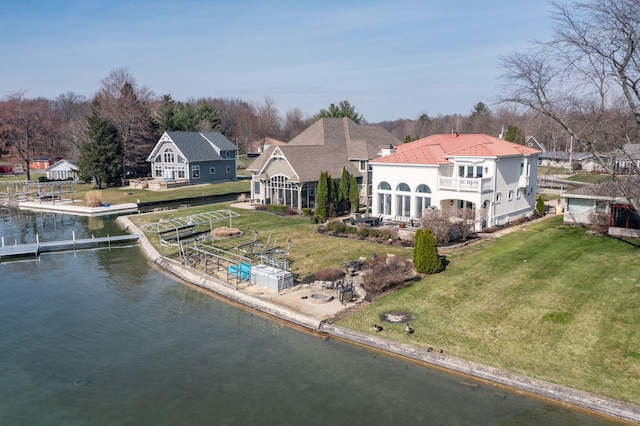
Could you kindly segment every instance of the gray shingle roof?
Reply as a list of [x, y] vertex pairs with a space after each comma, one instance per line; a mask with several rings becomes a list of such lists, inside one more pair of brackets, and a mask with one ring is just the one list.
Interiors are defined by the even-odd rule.
[[[566, 195], [570, 197], [573, 195], [577, 195], [595, 197], [618, 198], [625, 197], [618, 183], [611, 181], [609, 181], [601, 184], [591, 185], [578, 188], [567, 192]], [[620, 180], [628, 187], [634, 198], [640, 198], [640, 176], [629, 176], [627, 177], [621, 177]]]
[[185, 132], [178, 131], [174, 132], [166, 132], [176, 146], [189, 162], [217, 160], [221, 158], [219, 154], [220, 151], [237, 151], [237, 147], [223, 135], [218, 132]]
[[[278, 148], [284, 155], [299, 176], [301, 182], [312, 182], [317, 180], [321, 172], [326, 171], [334, 178], [340, 178], [344, 166], [351, 175], [362, 176], [349, 160], [369, 160], [377, 157], [382, 148], [400, 144], [399, 140], [383, 128], [375, 125], [359, 125], [347, 118], [324, 118], [319, 120], [285, 145]], [[262, 169], [274, 151], [275, 147], [270, 147], [249, 166], [247, 170], [258, 171]]]

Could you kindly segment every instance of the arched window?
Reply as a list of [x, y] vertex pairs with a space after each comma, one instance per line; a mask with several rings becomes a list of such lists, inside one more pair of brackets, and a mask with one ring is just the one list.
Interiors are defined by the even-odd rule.
[[378, 214], [391, 215], [391, 187], [389, 183], [383, 181], [379, 183], [378, 188]]
[[416, 189], [417, 196], [415, 197], [416, 201], [416, 213], [420, 218], [425, 210], [431, 205], [431, 197], [427, 195], [431, 193], [430, 187], [424, 184], [420, 184]]
[[410, 194], [410, 187], [405, 183], [401, 183], [397, 185], [396, 190], [399, 194], [396, 194], [396, 216], [409, 217], [411, 216], [410, 209], [410, 203], [411, 199]]

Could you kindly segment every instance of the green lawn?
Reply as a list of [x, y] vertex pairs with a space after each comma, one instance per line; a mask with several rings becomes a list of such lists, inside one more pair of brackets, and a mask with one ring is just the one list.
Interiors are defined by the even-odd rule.
[[[583, 228], [562, 225], [562, 217], [554, 217], [494, 240], [483, 241], [447, 255], [447, 269], [384, 297], [339, 321], [339, 325], [372, 334], [371, 323], [379, 323], [381, 314], [394, 311], [408, 312], [416, 318], [410, 324], [416, 331], [408, 337], [402, 324], [386, 324], [382, 337], [422, 347], [442, 348], [447, 354], [640, 405], [640, 242], [587, 234]], [[389, 253], [411, 257], [412, 250], [322, 235], [307, 217], [280, 217], [266, 212], [232, 209], [240, 214], [231, 224], [245, 232], [243, 237], [215, 243], [226, 248], [251, 239], [255, 228], [264, 242], [269, 235], [283, 247], [289, 237], [292, 241], [290, 256], [292, 273], [299, 279], [303, 279], [319, 269], [327, 267], [340, 267], [349, 260], [362, 256], [369, 258], [374, 251], [379, 257]], [[229, 207], [229, 202], [131, 217], [138, 224]], [[148, 235], [151, 241], [157, 243], [156, 235]], [[226, 220], [216, 226], [230, 226]]]
[[[379, 256], [390, 254], [403, 255], [411, 258], [411, 250], [397, 246], [383, 245], [344, 238], [328, 237], [317, 232], [318, 225], [312, 224], [309, 217], [283, 217], [262, 211], [230, 208], [241, 215], [237, 218], [233, 218], [231, 226], [244, 232], [243, 236], [225, 240], [216, 240], [216, 246], [225, 249], [250, 241], [253, 237], [253, 229], [258, 230], [260, 241], [264, 244], [270, 235], [270, 247], [276, 240], [279, 247], [283, 248], [287, 246], [287, 240], [291, 238], [291, 244], [289, 260], [292, 272], [297, 279], [302, 280], [308, 277], [316, 271], [328, 267], [343, 267], [344, 263], [362, 256], [369, 259], [374, 252]], [[130, 217], [138, 225], [156, 222], [160, 220], [186, 216], [209, 211], [229, 208], [230, 203], [218, 203], [218, 204], [194, 207], [186, 209], [170, 210], [162, 212]], [[158, 240], [155, 234], [147, 234], [148, 239], [158, 247]], [[214, 227], [225, 226], [230, 226], [229, 222], [225, 220], [214, 225]]]
[[448, 257], [449, 264], [445, 272], [428, 277], [409, 287], [391, 294], [340, 321], [339, 325], [372, 334], [371, 323], [379, 322], [382, 314], [393, 311], [407, 312], [416, 317], [410, 324], [415, 328], [415, 333], [407, 337], [401, 324], [386, 324], [383, 337], [423, 347], [442, 348], [447, 354], [579, 389], [639, 404], [640, 394], [640, 242], [586, 234], [583, 228], [563, 226], [560, 217], [532, 225], [494, 241], [488, 241], [464, 249]]

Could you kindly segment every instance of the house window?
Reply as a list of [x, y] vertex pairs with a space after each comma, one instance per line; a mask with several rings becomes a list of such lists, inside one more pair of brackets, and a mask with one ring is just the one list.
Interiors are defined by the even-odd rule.
[[177, 175], [179, 179], [185, 179], [185, 167], [183, 166], [178, 166], [177, 171]]
[[210, 170], [210, 174], [213, 174], [211, 175], [215, 174], [215, 167], [211, 167]]
[[163, 162], [166, 163], [174, 163], [175, 161], [175, 155], [172, 149], [170, 148], [166, 148], [163, 153]]
[[192, 178], [199, 178], [200, 176], [200, 166], [195, 165], [197, 166], [192, 166]]
[[481, 178], [483, 177], [483, 167], [481, 166], [477, 166], [476, 169], [476, 177]]
[[155, 157], [154, 162], [159, 163], [161, 162], [162, 156], [159, 154]]
[[158, 178], [162, 178], [163, 176], [163, 170], [161, 166], [155, 166], [154, 169], [154, 177]]
[[517, 189], [516, 196], [517, 199], [520, 199], [522, 197], [522, 193], [521, 189]]
[[496, 197], [495, 201], [496, 203], [500, 203], [501, 201], [501, 194], [502, 193], [498, 192], [495, 197]]
[[520, 165], [520, 176], [523, 176], [524, 174], [524, 162], [521, 162]]
[[359, 171], [367, 171], [367, 161], [365, 160], [359, 160]]
[[226, 172], [228, 175], [231, 171], [231, 167], [230, 166], [226, 166]]
[[508, 199], [509, 201], [513, 200], [514, 195], [514, 191], [513, 190], [509, 190], [508, 195]]
[[400, 183], [395, 190], [399, 193], [396, 196], [396, 204], [397, 210], [396, 214], [399, 216], [410, 217], [410, 200], [411, 198], [409, 194], [411, 188], [405, 183]]
[[424, 210], [431, 206], [431, 197], [428, 196], [431, 192], [430, 188], [424, 184], [420, 184], [416, 189], [417, 196], [415, 197], [416, 201], [416, 213], [418, 217], [422, 216]]
[[391, 188], [390, 184], [386, 182], [381, 182], [378, 186], [378, 214], [391, 215], [391, 198], [392, 196], [390, 192]]
[[230, 156], [230, 152], [228, 151], [226, 151], [225, 154], [228, 159]]

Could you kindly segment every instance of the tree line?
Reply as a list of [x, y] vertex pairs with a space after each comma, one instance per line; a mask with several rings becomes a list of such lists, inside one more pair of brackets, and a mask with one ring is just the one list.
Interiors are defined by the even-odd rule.
[[[568, 151], [572, 143], [575, 149], [592, 153], [614, 180], [620, 180], [604, 155], [640, 139], [640, 4], [635, 0], [585, 0], [561, 4], [551, 3], [555, 32], [551, 40], [535, 43], [529, 50], [512, 53], [501, 58], [505, 84], [490, 106], [478, 101], [467, 113], [431, 116], [426, 112], [419, 112], [415, 118], [404, 118], [377, 123], [401, 140], [408, 141], [439, 133], [484, 133], [520, 143], [529, 135], [544, 143], [548, 151]], [[108, 173], [116, 176], [97, 178], [107, 184], [124, 183], [127, 179], [150, 174], [145, 159], [163, 131], [180, 130], [220, 131], [238, 146], [240, 154], [256, 150], [252, 143], [264, 144], [268, 137], [288, 142], [321, 117], [348, 117], [359, 123], [369, 123], [346, 99], [309, 117], [296, 107], [281, 115], [272, 99], [266, 96], [263, 102], [253, 104], [237, 98], [199, 98], [176, 102], [169, 93], [158, 97], [148, 88], [140, 85], [126, 68], [113, 69], [100, 83], [99, 90], [91, 99], [69, 92], [52, 99], [28, 98], [23, 90], [8, 94], [0, 102], [0, 161], [11, 158], [23, 164], [30, 179], [29, 163], [35, 156], [49, 156], [83, 160], [83, 168], [96, 170], [108, 158], [118, 159]], [[620, 184], [627, 198], [633, 198], [634, 188]], [[638, 175], [638, 164], [630, 162], [629, 174]], [[85, 146], [99, 141], [107, 147]]]

